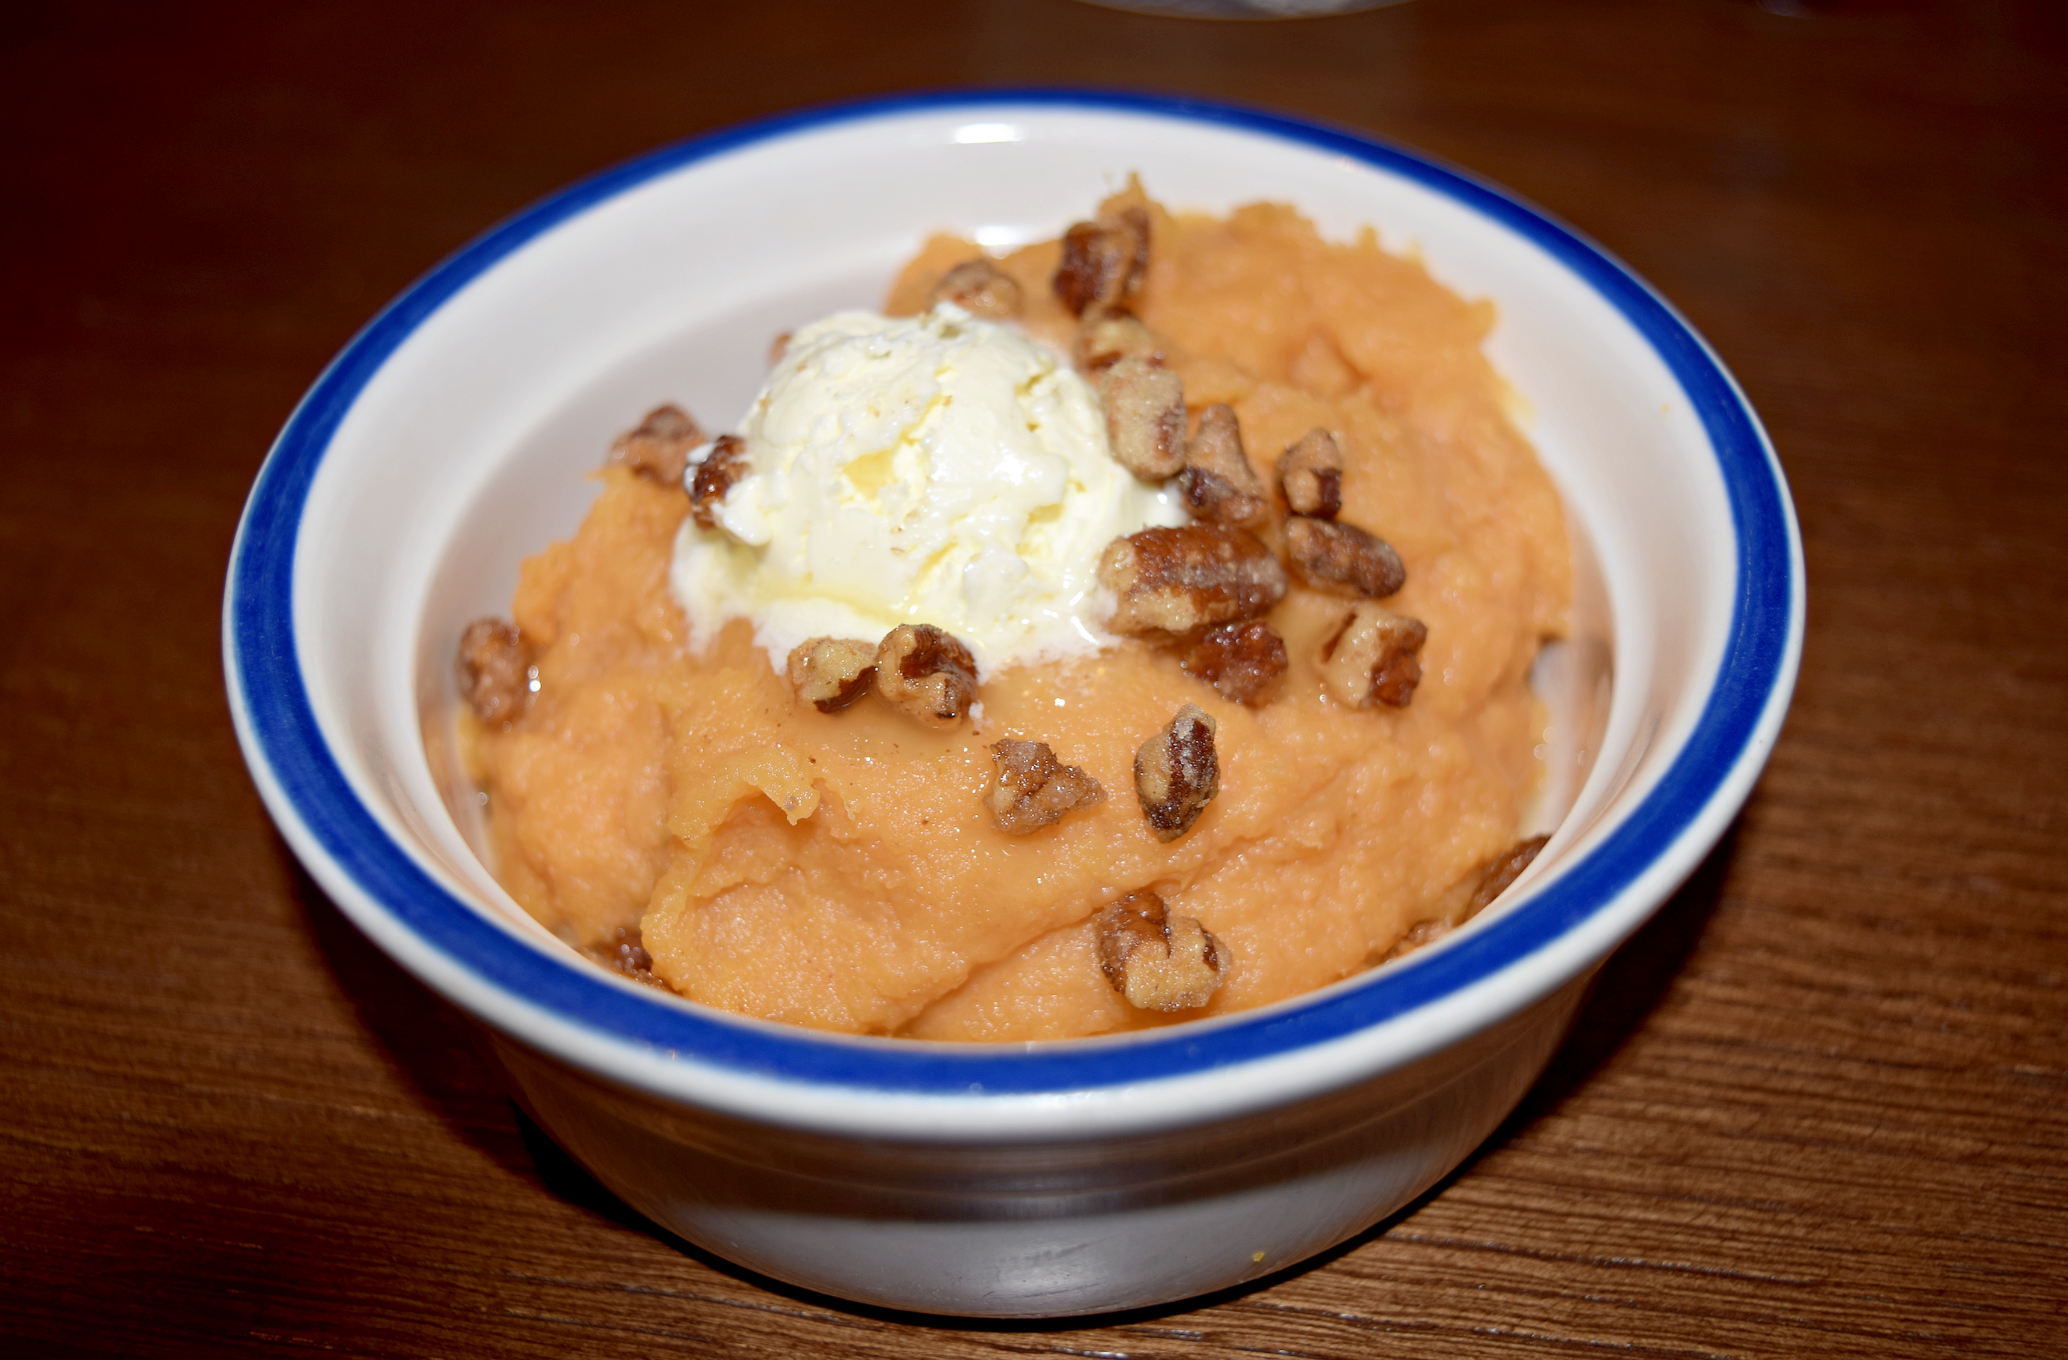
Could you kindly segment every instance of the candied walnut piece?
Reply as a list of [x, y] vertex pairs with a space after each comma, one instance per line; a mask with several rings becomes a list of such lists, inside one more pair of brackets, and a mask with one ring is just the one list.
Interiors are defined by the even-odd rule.
[[1156, 364], [1164, 363], [1164, 356], [1148, 328], [1134, 314], [1124, 311], [1100, 311], [1087, 314], [1079, 330], [1076, 355], [1079, 368], [1094, 375], [1100, 374], [1124, 357], [1139, 357]]
[[1010, 835], [1026, 835], [1059, 821], [1068, 811], [1102, 802], [1106, 794], [1098, 782], [1079, 767], [1061, 764], [1045, 742], [1005, 739], [989, 746], [998, 771], [998, 781], [986, 795], [985, 803], [997, 828]]
[[894, 708], [929, 727], [950, 727], [963, 719], [977, 690], [976, 665], [970, 650], [951, 634], [930, 624], [906, 624], [888, 632], [877, 649], [875, 687], [880, 696]]
[[1019, 315], [1022, 303], [1021, 288], [1013, 277], [988, 258], [977, 258], [958, 264], [944, 275], [928, 296], [928, 307], [944, 301], [952, 303], [975, 316], [993, 320], [1004, 320]]
[[1080, 315], [1093, 308], [1110, 308], [1122, 304], [1140, 288], [1148, 266], [1151, 222], [1145, 209], [1132, 205], [1095, 220], [1073, 224], [1065, 234], [1058, 268], [1052, 280], [1057, 298], [1073, 313]]
[[1418, 619], [1393, 613], [1374, 603], [1360, 602], [1347, 614], [1336, 632], [1321, 645], [1319, 661], [1325, 687], [1339, 701], [1359, 709], [1376, 703], [1398, 708], [1408, 706], [1421, 676], [1417, 654], [1426, 641], [1427, 627]]
[[797, 646], [788, 657], [786, 671], [799, 700], [810, 703], [821, 712], [830, 713], [850, 706], [870, 689], [875, 677], [877, 646], [864, 641], [817, 636]]
[[1280, 486], [1288, 507], [1293, 514], [1324, 520], [1334, 520], [1341, 509], [1342, 456], [1336, 440], [1325, 428], [1316, 427], [1286, 449], [1277, 464]]
[[1396, 551], [1385, 541], [1351, 524], [1296, 515], [1288, 518], [1283, 531], [1288, 566], [1303, 585], [1328, 593], [1382, 597], [1396, 593], [1406, 581], [1405, 569]]
[[1202, 412], [1197, 433], [1187, 444], [1184, 469], [1178, 474], [1176, 486], [1187, 508], [1195, 518], [1235, 526], [1253, 525], [1265, 517], [1267, 504], [1264, 485], [1252, 469], [1244, 450], [1237, 418], [1230, 405], [1216, 404]]
[[648, 413], [638, 427], [619, 436], [612, 444], [606, 464], [623, 466], [664, 485], [681, 485], [690, 452], [705, 442], [706, 436], [692, 417], [674, 404], [665, 404]]
[[1219, 771], [1214, 739], [1217, 724], [1211, 716], [1193, 704], [1183, 705], [1169, 724], [1137, 749], [1134, 765], [1138, 798], [1156, 839], [1167, 844], [1186, 833], [1218, 792]]
[[706, 529], [717, 529], [716, 507], [748, 470], [745, 440], [738, 435], [726, 434], [715, 439], [705, 457], [696, 465], [691, 489], [692, 517], [699, 526]]
[[1114, 632], [1130, 635], [1173, 638], [1218, 624], [1237, 622], [1263, 615], [1284, 596], [1288, 583], [1284, 569], [1267, 547], [1248, 531], [1211, 525], [1148, 528], [1115, 540], [1101, 553], [1096, 579], [1117, 596], [1117, 606], [1107, 624]]
[[456, 668], [461, 694], [477, 718], [490, 726], [506, 725], [522, 714], [536, 689], [537, 674], [532, 649], [517, 627], [500, 619], [489, 617], [476, 620], [464, 630], [458, 647]]
[[1222, 697], [1234, 702], [1257, 707], [1268, 700], [1288, 666], [1288, 655], [1282, 638], [1265, 622], [1256, 620], [1222, 625], [1206, 631], [1179, 660], [1184, 671], [1210, 683]]
[[1105, 409], [1110, 446], [1114, 459], [1142, 480], [1160, 481], [1181, 470], [1185, 460], [1185, 407], [1181, 380], [1175, 372], [1146, 357], [1131, 354], [1115, 361], [1099, 378], [1098, 387]]
[[1231, 962], [1227, 948], [1192, 917], [1170, 915], [1161, 896], [1145, 889], [1128, 895], [1106, 906], [1093, 919], [1097, 956], [1102, 973], [1117, 992], [1137, 1009], [1171, 1012], [1203, 1007], [1225, 979]]

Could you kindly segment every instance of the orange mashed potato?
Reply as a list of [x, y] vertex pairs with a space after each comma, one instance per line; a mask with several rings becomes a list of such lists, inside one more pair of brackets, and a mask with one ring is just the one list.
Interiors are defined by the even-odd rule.
[[[1418, 923], [1442, 915], [1512, 843], [1539, 778], [1543, 714], [1526, 681], [1541, 642], [1566, 630], [1570, 551], [1558, 494], [1504, 411], [1504, 387], [1480, 351], [1494, 308], [1460, 299], [1373, 236], [1331, 244], [1289, 206], [1251, 205], [1222, 220], [1151, 206], [1154, 254], [1137, 312], [1162, 341], [1192, 410], [1232, 403], [1250, 456], [1268, 485], [1278, 453], [1316, 425], [1335, 432], [1345, 459], [1342, 518], [1392, 542], [1409, 573], [1388, 607], [1426, 622], [1422, 681], [1407, 709], [1350, 710], [1323, 692], [1315, 654], [1349, 603], [1295, 586], [1269, 616], [1292, 660], [1276, 697], [1258, 709], [1227, 702], [1162, 649], [1132, 640], [1083, 661], [1007, 670], [982, 686], [982, 726], [933, 733], [872, 699], [828, 715], [801, 703], [738, 621], [698, 655], [667, 583], [673, 541], [689, 506], [684, 492], [611, 467], [580, 531], [524, 563], [513, 615], [537, 654], [537, 699], [501, 731], [461, 714], [467, 770], [487, 794], [498, 877], [527, 910], [575, 944], [600, 948], [636, 929], [657, 977], [682, 996], [740, 1013], [829, 1030], [947, 1040], [1057, 1039], [1127, 1030], [1260, 1006], [1336, 981], [1382, 961]], [[1134, 1010], [1101, 975], [1088, 919], [1108, 901], [1145, 887], [1206, 926], [1234, 958], [1226, 981], [1203, 1009], [1173, 1015]], [[1135, 748], [1189, 702], [1216, 717], [1221, 791], [1187, 834], [1158, 842], [1133, 797]], [[996, 774], [987, 745], [1006, 736], [1042, 741], [1103, 784], [1107, 799], [1023, 838], [995, 830], [982, 801]], [[1022, 284], [1028, 332], [1067, 347], [1076, 325], [1049, 290], [1059, 246], [1049, 241], [998, 262]], [[980, 252], [971, 242], [935, 237], [894, 283], [887, 310], [914, 313], [945, 269]]]

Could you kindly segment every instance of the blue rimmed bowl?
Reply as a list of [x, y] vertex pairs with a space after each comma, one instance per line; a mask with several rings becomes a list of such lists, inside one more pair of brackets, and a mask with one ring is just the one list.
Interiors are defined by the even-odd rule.
[[[1780, 727], [1797, 668], [1804, 612], [1800, 541], [1780, 467], [1743, 395], [1705, 344], [1654, 291], [1594, 245], [1497, 189], [1400, 149], [1267, 113], [1132, 95], [1034, 92], [910, 96], [784, 116], [665, 149], [565, 190], [474, 242], [399, 297], [338, 356], [293, 414], [257, 478], [235, 544], [225, 600], [224, 657], [237, 730], [256, 783], [287, 841], [338, 906], [405, 967], [485, 1025], [536, 1120], [622, 1198], [685, 1238], [761, 1272], [850, 1299], [927, 1312], [1003, 1316], [1078, 1315], [1179, 1299], [1278, 1270], [1361, 1230], [1435, 1182], [1489, 1133], [1543, 1069], [1594, 970], [1690, 873], [1743, 803]], [[1525, 427], [1565, 497], [1581, 553], [1579, 628], [1541, 677], [1555, 711], [1549, 845], [1525, 880], [1465, 930], [1396, 964], [1254, 1013], [1137, 1035], [1055, 1044], [952, 1046], [831, 1036], [714, 1012], [605, 975], [523, 914], [483, 866], [476, 804], [452, 757], [450, 654], [467, 619], [506, 611], [520, 558], [574, 529], [594, 488], [583, 478], [613, 434], [662, 396], [718, 418], [746, 407], [770, 336], [842, 305], [870, 305], [927, 232], [950, 228], [999, 247], [1053, 235], [1132, 171], [1167, 203], [1220, 211], [1260, 198], [1291, 201], [1339, 238], [1369, 223], [1457, 291], [1498, 304], [1489, 353], [1522, 398]]]

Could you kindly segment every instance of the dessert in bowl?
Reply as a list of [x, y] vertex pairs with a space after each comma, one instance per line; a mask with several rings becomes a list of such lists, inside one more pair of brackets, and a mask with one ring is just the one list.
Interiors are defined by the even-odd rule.
[[[1448, 1171], [1511, 1108], [1550, 1055], [1592, 970], [1692, 870], [1749, 791], [1784, 712], [1801, 634], [1801, 562], [1785, 486], [1753, 416], [1711, 354], [1653, 293], [1592, 247], [1498, 192], [1394, 149], [1266, 115], [1116, 95], [934, 96], [799, 115], [670, 149], [574, 188], [483, 238], [408, 292], [344, 352], [289, 422], [246, 508], [226, 599], [226, 662], [241, 737], [268, 807], [320, 883], [373, 939], [488, 1027], [528, 1110], [613, 1190], [669, 1228], [742, 1264], [840, 1296], [924, 1311], [1005, 1315], [1085, 1313], [1176, 1299], [1280, 1269], [1372, 1223]], [[470, 619], [506, 610], [519, 561], [580, 523], [598, 451], [660, 394], [703, 414], [740, 411], [764, 378], [766, 338], [844, 308], [872, 305], [927, 232], [946, 229], [998, 250], [1053, 236], [1134, 170], [1169, 203], [1221, 213], [1258, 200], [1293, 204], [1339, 241], [1370, 225], [1395, 248], [1413, 244], [1439, 282], [1498, 309], [1488, 344], [1581, 545], [1569, 642], [1538, 676], [1554, 712], [1546, 800], [1557, 826], [1526, 878], [1467, 928], [1398, 962], [1268, 1006], [1130, 1034], [1052, 1043], [956, 1044], [824, 1033], [711, 1010], [601, 972], [514, 904], [485, 865], [479, 809], [450, 738], [453, 642]]]

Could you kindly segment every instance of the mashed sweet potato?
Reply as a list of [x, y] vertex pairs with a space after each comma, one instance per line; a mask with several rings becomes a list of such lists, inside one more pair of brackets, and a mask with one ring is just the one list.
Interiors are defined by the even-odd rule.
[[[525, 562], [513, 617], [537, 657], [537, 697], [506, 727], [461, 717], [468, 771], [488, 794], [497, 874], [525, 908], [575, 944], [602, 949], [636, 931], [656, 976], [685, 998], [824, 1030], [959, 1040], [1053, 1039], [1104, 1033], [1258, 1006], [1338, 980], [1383, 960], [1419, 923], [1447, 914], [1513, 843], [1538, 777], [1543, 715], [1526, 682], [1541, 642], [1566, 628], [1571, 556], [1554, 487], [1504, 412], [1502, 384], [1480, 352], [1494, 309], [1460, 299], [1371, 236], [1332, 244], [1288, 206], [1254, 205], [1221, 220], [1151, 206], [1153, 258], [1136, 310], [1163, 342], [1191, 410], [1231, 403], [1252, 462], [1268, 483], [1279, 452], [1318, 425], [1335, 433], [1344, 457], [1341, 518], [1384, 535], [1406, 565], [1407, 585], [1386, 604], [1426, 623], [1422, 681], [1408, 707], [1351, 710], [1324, 692], [1316, 651], [1345, 614], [1345, 600], [1295, 587], [1269, 615], [1291, 658], [1276, 697], [1254, 709], [1224, 700], [1163, 649], [1132, 640], [1085, 660], [1008, 670], [983, 685], [981, 726], [933, 732], [874, 702], [827, 715], [801, 703], [740, 621], [698, 651], [668, 587], [671, 549], [689, 503], [681, 487], [612, 466], [578, 534]], [[1101, 974], [1089, 921], [1105, 903], [1147, 887], [1207, 927], [1233, 958], [1225, 982], [1204, 1008], [1174, 1015], [1134, 1009]], [[1186, 834], [1159, 842], [1133, 798], [1135, 749], [1187, 702], [1216, 718], [1220, 792]], [[1111, 795], [1028, 836], [998, 831], [982, 803], [996, 777], [989, 744], [1005, 737], [1044, 741]], [[1021, 283], [1028, 331], [1066, 347], [1077, 323], [1050, 292], [1059, 247], [1046, 242], [999, 262]], [[931, 240], [891, 288], [888, 311], [915, 312], [946, 269], [979, 253], [968, 241]]]

